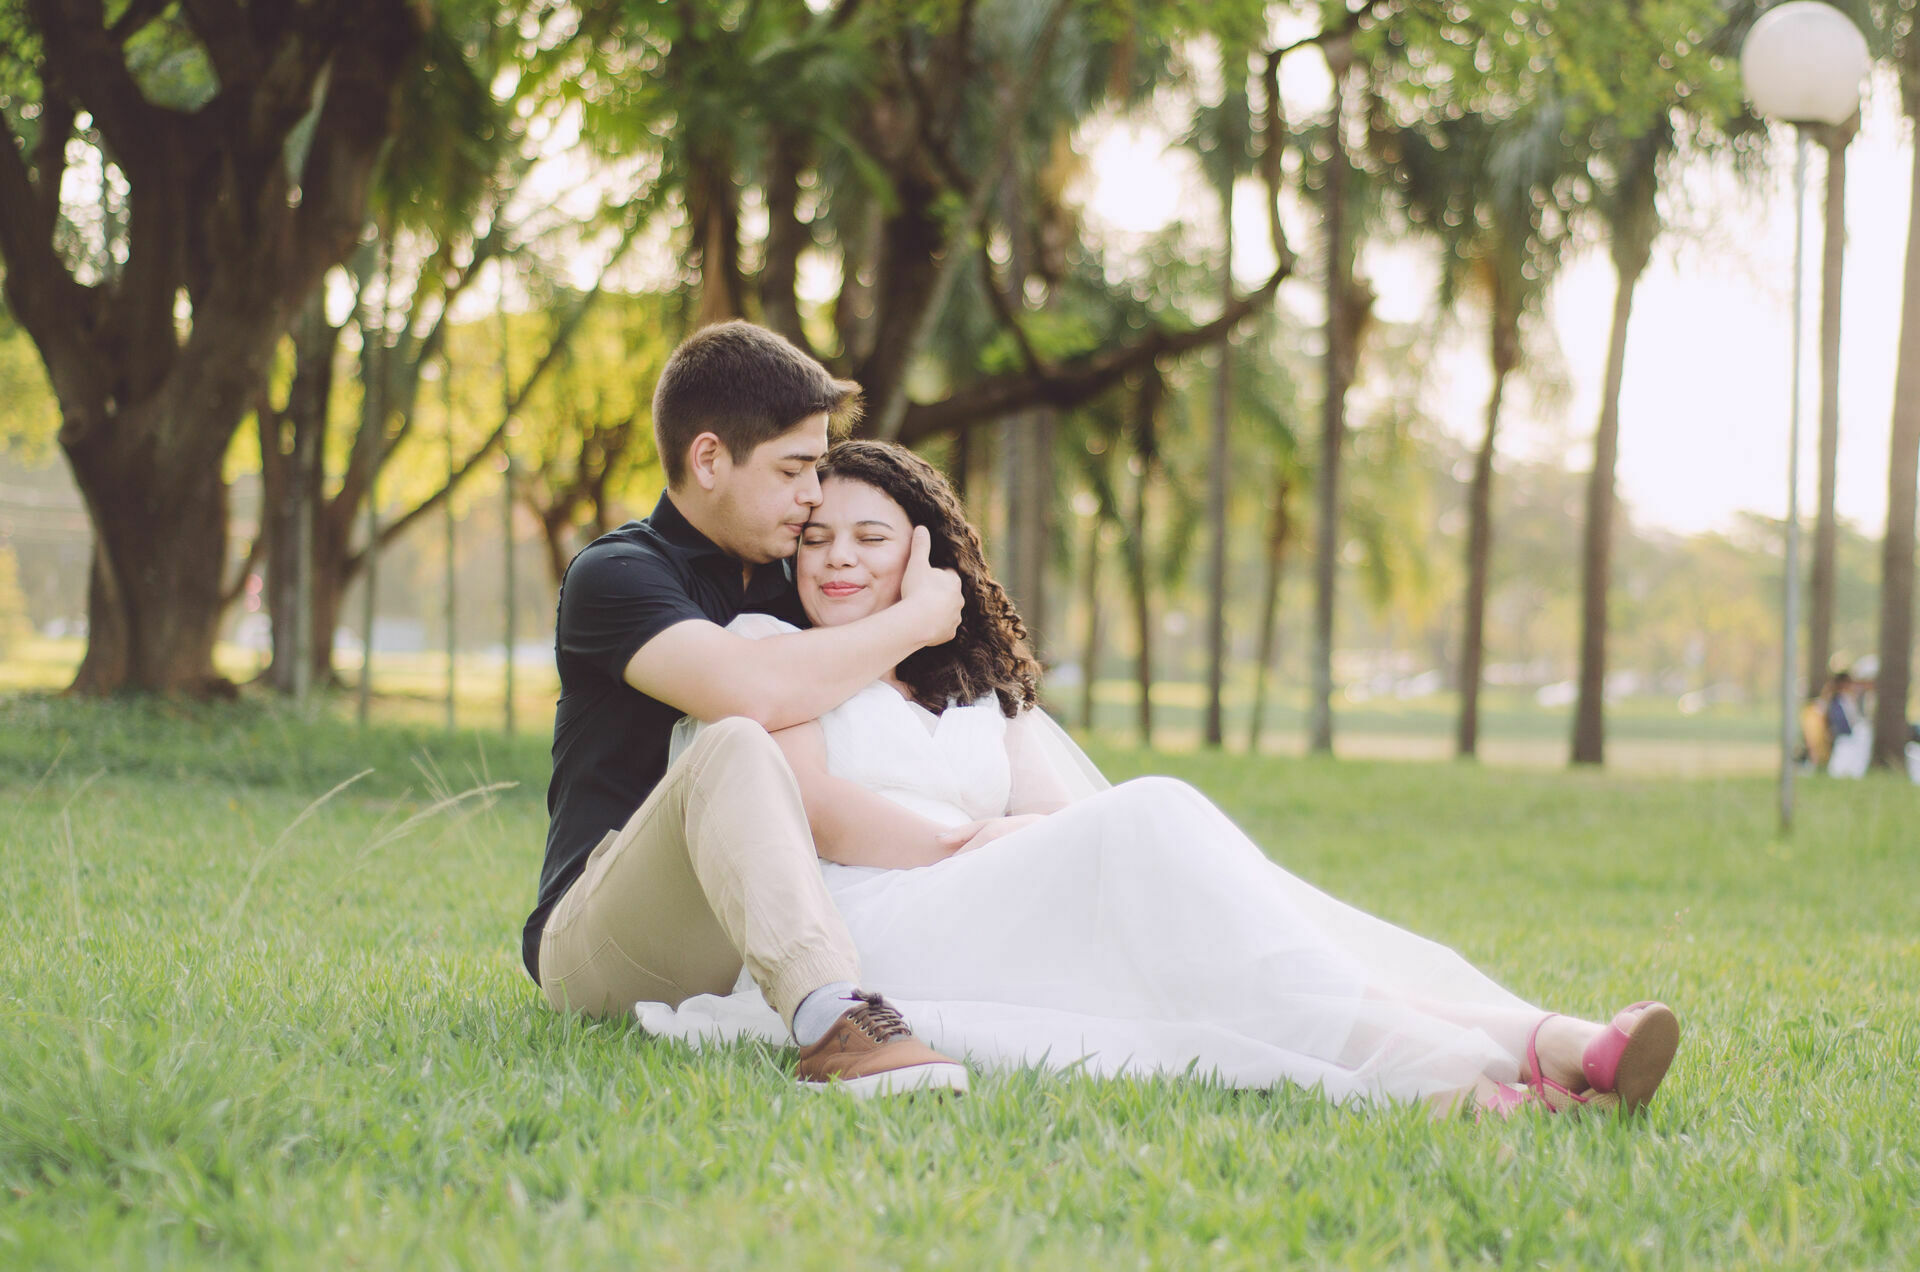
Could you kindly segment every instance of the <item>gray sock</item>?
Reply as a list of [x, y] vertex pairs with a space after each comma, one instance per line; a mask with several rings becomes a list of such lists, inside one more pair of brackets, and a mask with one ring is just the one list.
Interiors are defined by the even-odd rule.
[[820, 1040], [841, 1016], [854, 1005], [848, 1000], [858, 987], [849, 982], [834, 982], [822, 986], [809, 993], [798, 1006], [793, 1017], [792, 1031], [796, 1041], [803, 1048]]

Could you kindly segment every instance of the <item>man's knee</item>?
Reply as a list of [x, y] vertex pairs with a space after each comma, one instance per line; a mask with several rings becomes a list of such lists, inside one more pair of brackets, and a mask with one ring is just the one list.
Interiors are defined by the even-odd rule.
[[696, 749], [703, 746], [709, 750], [764, 749], [778, 754], [778, 747], [766, 729], [757, 722], [747, 717], [734, 716], [724, 718], [705, 727], [696, 742]]
[[697, 784], [769, 781], [789, 786], [793, 783], [792, 772], [779, 745], [762, 725], [747, 717], [728, 717], [705, 727], [686, 758], [691, 762], [692, 778]]

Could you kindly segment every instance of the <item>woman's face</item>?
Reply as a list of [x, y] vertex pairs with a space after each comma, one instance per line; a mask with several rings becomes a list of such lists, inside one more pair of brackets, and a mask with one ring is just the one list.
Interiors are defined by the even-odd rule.
[[873, 614], [899, 601], [913, 529], [904, 510], [892, 497], [869, 485], [849, 478], [830, 477], [821, 486], [821, 499], [802, 532], [795, 560], [796, 583], [804, 609], [815, 626], [838, 626]]

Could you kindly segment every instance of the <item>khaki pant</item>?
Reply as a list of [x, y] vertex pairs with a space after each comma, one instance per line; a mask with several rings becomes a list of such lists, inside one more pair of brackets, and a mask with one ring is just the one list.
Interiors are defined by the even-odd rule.
[[788, 1023], [804, 995], [827, 983], [859, 981], [855, 947], [821, 880], [800, 792], [782, 753], [765, 730], [747, 719], [729, 718], [706, 728], [621, 830], [607, 834], [551, 913], [543, 931], [539, 963], [543, 990], [551, 1006], [601, 1016], [629, 1013], [637, 1001], [676, 1004], [697, 994], [730, 992], [744, 963], [770, 1004]]

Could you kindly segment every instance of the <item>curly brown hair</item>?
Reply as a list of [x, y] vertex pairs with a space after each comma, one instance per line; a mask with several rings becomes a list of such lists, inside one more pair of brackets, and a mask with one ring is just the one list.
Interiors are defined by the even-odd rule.
[[817, 467], [821, 482], [835, 477], [861, 482], [889, 496], [902, 507], [912, 525], [928, 527], [930, 538], [929, 562], [935, 567], [955, 569], [962, 583], [964, 613], [953, 641], [915, 651], [895, 671], [921, 704], [938, 713], [951, 702], [972, 703], [990, 692], [997, 696], [1002, 712], [1010, 718], [1037, 704], [1040, 666], [1031, 654], [1028, 632], [1005, 591], [989, 572], [978, 532], [968, 520], [956, 491], [936, 468], [904, 446], [879, 441], [858, 439], [839, 442], [830, 448]]

